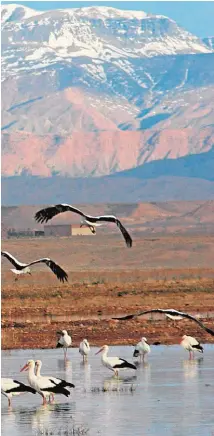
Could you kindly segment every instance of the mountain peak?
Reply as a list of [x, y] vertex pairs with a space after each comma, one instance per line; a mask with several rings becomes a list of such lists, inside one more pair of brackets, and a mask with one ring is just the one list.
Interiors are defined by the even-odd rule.
[[9, 4], [5, 4], [1, 5], [1, 19], [2, 23], [13, 21], [20, 21], [20, 20], [29, 18], [43, 13], [41, 11], [37, 11], [28, 7], [24, 6], [20, 4], [15, 4], [11, 3]]
[[139, 20], [147, 18], [151, 15], [149, 14], [148, 14], [143, 11], [124, 10], [113, 8], [115, 7], [95, 6], [88, 6], [90, 7], [85, 7], [77, 9], [75, 9], [75, 14], [79, 15], [80, 16], [86, 16], [90, 18], [114, 18], [133, 19], [137, 19]]

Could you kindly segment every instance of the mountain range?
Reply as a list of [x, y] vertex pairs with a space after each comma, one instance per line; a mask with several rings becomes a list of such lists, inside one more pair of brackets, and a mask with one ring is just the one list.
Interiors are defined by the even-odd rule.
[[[148, 14], [141, 11], [127, 11], [101, 6], [40, 12], [18, 4], [9, 4], [1, 6], [2, 20], [2, 160], [3, 186], [20, 177], [20, 184], [26, 177], [31, 186], [35, 184], [35, 177], [51, 178], [53, 187], [58, 176], [62, 180], [70, 178], [71, 185], [80, 183], [80, 178], [91, 177], [81, 183], [97, 188], [98, 182], [115, 174], [116, 179], [135, 178], [138, 171], [151, 179], [160, 164], [162, 177], [184, 177], [186, 181], [190, 177], [189, 186], [198, 179], [204, 179], [205, 184], [213, 184], [212, 179], [204, 178], [203, 165], [198, 164], [197, 176], [194, 180], [183, 171], [181, 157], [189, 155], [191, 165], [195, 165], [192, 155], [196, 154], [198, 163], [201, 153], [209, 158], [214, 142], [213, 104], [214, 96], [214, 37], [200, 39], [186, 30], [178, 26], [176, 22], [165, 16]], [[202, 187], [194, 195], [206, 195], [207, 188]], [[151, 195], [151, 186], [145, 195]], [[170, 176], [167, 167], [169, 159]], [[182, 194], [189, 196], [188, 192]]]

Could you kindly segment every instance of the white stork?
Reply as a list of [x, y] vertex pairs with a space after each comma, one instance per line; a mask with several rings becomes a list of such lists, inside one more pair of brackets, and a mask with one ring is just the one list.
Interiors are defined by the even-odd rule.
[[81, 341], [79, 348], [79, 352], [83, 357], [83, 362], [87, 361], [89, 352], [90, 352], [90, 346], [88, 341], [86, 340], [88, 339], [83, 339], [83, 341]]
[[[64, 388], [69, 388], [67, 387], [74, 388], [75, 386], [75, 385], [62, 379], [50, 376], [45, 376], [44, 378], [41, 374], [42, 361], [40, 360], [36, 360], [35, 363], [35, 374], [37, 377], [37, 379], [41, 380], [45, 378], [48, 379], [55, 384]], [[54, 396], [53, 392], [50, 396], [50, 398], [52, 394], [52, 400], [54, 400]]]
[[64, 357], [66, 360], [67, 352], [67, 348], [71, 346], [72, 342], [72, 338], [71, 337], [66, 330], [63, 330], [56, 333], [61, 335], [57, 343], [56, 348], [63, 348], [64, 352]]
[[127, 246], [130, 247], [132, 246], [132, 240], [129, 234], [118, 218], [112, 215], [94, 216], [86, 215], [80, 210], [68, 204], [60, 204], [52, 206], [39, 210], [35, 215], [35, 220], [40, 223], [47, 222], [55, 216], [61, 213], [69, 211], [76, 213], [82, 217], [81, 226], [86, 225], [89, 227], [92, 233], [96, 233], [95, 231], [95, 227], [102, 224], [104, 222], [111, 222], [116, 224], [120, 230], [125, 240]]
[[211, 329], [207, 327], [200, 321], [196, 318], [189, 314], [173, 309], [150, 309], [152, 310], [148, 310], [133, 314], [121, 317], [114, 317], [111, 319], [118, 320], [130, 320], [139, 316], [141, 316], [150, 313], [162, 313], [166, 315], [170, 315], [171, 319], [176, 320], [176, 319], [180, 319], [180, 317], [189, 319], [195, 322], [208, 333], [214, 336], [214, 331]]
[[8, 404], [9, 408], [11, 406], [11, 402], [12, 396], [17, 396], [24, 393], [29, 392], [35, 394], [36, 394], [36, 390], [31, 387], [24, 384], [16, 380], [14, 380], [10, 378], [1, 378], [1, 393], [8, 398]]
[[48, 258], [42, 258], [32, 262], [28, 263], [23, 263], [19, 262], [16, 258], [6, 251], [1, 251], [1, 255], [7, 258], [15, 267], [15, 269], [11, 269], [12, 272], [17, 275], [24, 274], [31, 274], [29, 266], [40, 263], [45, 263], [53, 272], [61, 282], [67, 281], [68, 277], [67, 273], [57, 264], [52, 260]]
[[144, 361], [145, 355], [151, 352], [150, 347], [148, 343], [147, 344], [147, 339], [144, 337], [142, 337], [141, 341], [137, 343], [137, 345], [135, 347], [134, 354], [133, 352], [133, 357], [139, 357], [140, 355], [140, 360], [142, 359], [144, 363]]
[[34, 372], [35, 368], [35, 364], [34, 360], [28, 360], [28, 361], [20, 371], [20, 372], [29, 370], [28, 371], [28, 381], [31, 387], [34, 389], [42, 396], [43, 400], [43, 404], [44, 406], [47, 402], [47, 397], [50, 397], [50, 394], [61, 394], [66, 396], [67, 398], [70, 394], [70, 392], [62, 386], [54, 381], [54, 377], [53, 379], [48, 377], [37, 377]]
[[193, 337], [185, 335], [182, 337], [182, 341], [180, 343], [183, 348], [188, 351], [189, 351], [189, 357], [191, 360], [192, 356], [194, 359], [194, 351], [199, 351], [197, 352], [203, 353], [203, 348], [199, 342]]
[[137, 369], [135, 365], [132, 364], [121, 358], [117, 357], [109, 357], [107, 356], [109, 349], [108, 345], [104, 345], [96, 354], [95, 352], [96, 356], [98, 353], [102, 352], [101, 361], [103, 365], [112, 371], [113, 371], [116, 376], [118, 376], [119, 372], [119, 370], [124, 369], [130, 369], [130, 368], [135, 370]]

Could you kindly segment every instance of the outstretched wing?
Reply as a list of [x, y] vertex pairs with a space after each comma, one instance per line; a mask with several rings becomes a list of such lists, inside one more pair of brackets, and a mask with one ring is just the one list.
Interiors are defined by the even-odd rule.
[[131, 237], [125, 228], [119, 220], [117, 218], [116, 223], [124, 237], [127, 247], [132, 247], [132, 239]]
[[191, 320], [195, 322], [208, 333], [214, 336], [214, 331], [211, 329], [207, 327], [200, 321], [196, 318], [191, 315], [188, 314], [183, 312], [177, 311], [173, 309], [153, 309], [129, 315], [122, 317], [115, 317], [111, 319], [120, 320], [129, 320], [139, 316], [144, 315], [150, 313], [161, 313], [168, 314], [172, 316], [177, 316], [177, 315]]
[[35, 220], [40, 223], [47, 222], [55, 216], [61, 213], [69, 211], [76, 213], [84, 217], [85, 215], [78, 209], [70, 205], [66, 204], [60, 204], [52, 206], [39, 210], [35, 215]]
[[201, 328], [205, 330], [205, 331], [213, 336], [214, 336], [214, 330], [211, 329], [205, 326], [201, 321], [189, 314], [183, 313], [180, 315], [183, 316], [197, 323]]
[[119, 219], [114, 216], [106, 215], [107, 216], [94, 217], [86, 216], [86, 218], [87, 220], [92, 222], [93, 224], [93, 221], [97, 222], [111, 222], [116, 223], [116, 224], [120, 230], [125, 240], [127, 247], [132, 247], [132, 239], [131, 237], [125, 228], [122, 224]]
[[28, 264], [28, 266], [39, 263], [44, 263], [50, 268], [60, 281], [65, 282], [63, 281], [68, 281], [68, 276], [66, 272], [57, 264], [55, 262], [48, 258], [44, 258], [37, 260]]
[[7, 258], [16, 268], [20, 266], [20, 267], [24, 267], [27, 265], [22, 263], [21, 263], [13, 256], [9, 253], [5, 251], [1, 251], [1, 255]]

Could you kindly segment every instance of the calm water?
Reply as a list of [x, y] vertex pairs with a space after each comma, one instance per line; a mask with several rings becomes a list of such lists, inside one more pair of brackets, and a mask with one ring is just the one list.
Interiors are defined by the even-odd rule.
[[[56, 404], [41, 406], [42, 399], [39, 395], [26, 394], [12, 399], [12, 410], [8, 410], [7, 398], [2, 396], [2, 436], [54, 435], [123, 436], [214, 436], [214, 345], [205, 345], [205, 352], [203, 357], [197, 355], [197, 359], [192, 361], [187, 360], [189, 355], [179, 346], [153, 346], [147, 364], [140, 364], [134, 376], [132, 370], [120, 373], [120, 380], [112, 379], [112, 373], [101, 365], [100, 355], [95, 356], [96, 347], [92, 348], [88, 364], [82, 364], [78, 350], [74, 348], [69, 350], [67, 366], [65, 368], [62, 350], [22, 350], [7, 352], [2, 352], [2, 376], [15, 378], [21, 381], [26, 381], [26, 373], [19, 373], [20, 369], [29, 358], [35, 359], [41, 359], [43, 363], [42, 374], [53, 375], [72, 381], [76, 387], [72, 391], [69, 399], [61, 396], [56, 396]], [[132, 361], [133, 347], [116, 346], [110, 348], [110, 355], [123, 357]]]

